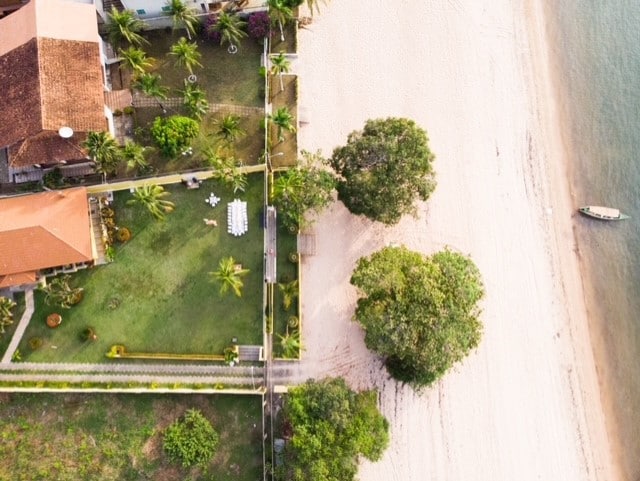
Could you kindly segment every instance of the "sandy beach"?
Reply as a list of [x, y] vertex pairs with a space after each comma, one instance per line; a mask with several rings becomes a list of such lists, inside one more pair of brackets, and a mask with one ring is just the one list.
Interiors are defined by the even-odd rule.
[[[335, 203], [315, 224], [317, 255], [303, 259], [303, 340], [306, 346], [299, 376], [344, 375], [353, 387], [380, 389], [380, 406], [392, 425], [390, 448], [379, 463], [362, 463], [360, 481], [579, 480], [620, 480], [607, 434], [587, 322], [587, 316], [572, 227], [573, 206], [565, 174], [564, 154], [545, 39], [543, 10], [538, 2], [493, 1], [333, 0], [300, 35], [297, 71], [301, 78], [300, 104], [306, 109], [309, 122], [299, 129], [300, 148], [321, 151], [327, 156], [368, 118], [398, 116], [411, 118], [427, 130], [436, 160], [438, 186], [430, 201], [419, 205], [419, 214], [390, 229], [350, 215], [341, 203]], [[365, 349], [361, 330], [351, 319], [358, 293], [348, 283], [357, 259], [393, 242], [428, 254], [447, 246], [471, 256], [482, 272], [487, 294], [483, 302], [484, 337], [478, 349], [438, 384], [420, 394], [389, 379], [379, 360]]]

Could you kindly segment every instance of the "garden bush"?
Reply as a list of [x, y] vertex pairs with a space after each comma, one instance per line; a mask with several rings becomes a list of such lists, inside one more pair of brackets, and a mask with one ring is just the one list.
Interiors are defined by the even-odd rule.
[[30, 348], [34, 351], [38, 349], [42, 346], [43, 342], [42, 338], [38, 337], [33, 337], [29, 339], [28, 343]]
[[259, 40], [264, 38], [268, 36], [270, 29], [270, 19], [268, 13], [263, 11], [264, 12], [256, 12], [248, 16], [247, 28], [249, 36], [254, 39]]
[[199, 132], [199, 126], [198, 122], [188, 117], [175, 115], [167, 118], [159, 117], [155, 119], [151, 130], [151, 134], [155, 142], [165, 157], [175, 157], [189, 146], [191, 140], [197, 136]]
[[211, 424], [202, 414], [199, 410], [191, 409], [186, 412], [184, 416], [173, 423], [166, 429], [163, 442], [164, 449], [170, 460], [179, 463], [184, 467], [198, 466], [205, 467], [215, 453], [220, 437]]
[[128, 228], [124, 227], [120, 227], [116, 232], [116, 238], [119, 242], [124, 243], [125, 243], [130, 240], [131, 236], [131, 234]]
[[211, 40], [214, 45], [220, 45], [222, 36], [219, 31], [215, 30], [215, 26], [218, 22], [218, 14], [210, 14], [208, 18], [206, 19], [204, 27], [204, 34], [207, 39]]
[[299, 254], [296, 252], [290, 252], [288, 256], [288, 260], [293, 263], [297, 263], [299, 259]]

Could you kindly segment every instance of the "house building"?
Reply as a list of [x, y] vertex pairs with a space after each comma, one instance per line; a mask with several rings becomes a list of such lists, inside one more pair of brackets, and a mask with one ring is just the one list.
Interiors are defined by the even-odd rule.
[[14, 289], [35, 284], [46, 274], [54, 274], [58, 272], [70, 272], [92, 265], [98, 256], [96, 241], [91, 221], [87, 190], [83, 187], [4, 198], [0, 198], [0, 288], [10, 288]]
[[89, 131], [113, 131], [113, 117], [104, 100], [105, 73], [101, 59], [102, 42], [98, 34], [95, 5], [62, 0], [31, 0], [18, 10], [0, 20], [0, 83], [2, 90], [0, 97], [0, 116], [4, 119], [0, 124], [0, 183], [17, 183], [40, 180], [45, 170], [57, 166], [77, 171], [80, 165], [86, 169], [92, 166], [81, 146]]

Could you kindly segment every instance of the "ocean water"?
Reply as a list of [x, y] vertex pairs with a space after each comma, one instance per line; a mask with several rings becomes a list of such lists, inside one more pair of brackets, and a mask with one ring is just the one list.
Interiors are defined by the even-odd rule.
[[627, 221], [607, 223], [574, 216], [573, 220], [581, 260], [590, 317], [590, 331], [596, 347], [596, 358], [601, 386], [606, 392], [604, 403], [615, 414], [609, 422], [610, 437], [615, 431], [627, 480], [640, 481], [640, 291], [640, 263], [638, 259], [640, 241], [640, 0], [579, 0], [556, 1], [546, 0], [549, 38], [559, 71], [558, 80], [561, 103], [565, 116], [563, 134], [569, 147], [570, 179], [576, 205], [592, 204], [617, 207], [633, 217]]

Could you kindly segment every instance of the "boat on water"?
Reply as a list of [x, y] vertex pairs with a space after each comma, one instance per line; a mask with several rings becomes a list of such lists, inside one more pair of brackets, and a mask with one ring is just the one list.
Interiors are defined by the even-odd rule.
[[622, 220], [627, 219], [630, 217], [622, 213], [617, 209], [599, 206], [585, 206], [579, 208], [579, 212], [587, 216], [602, 220]]

